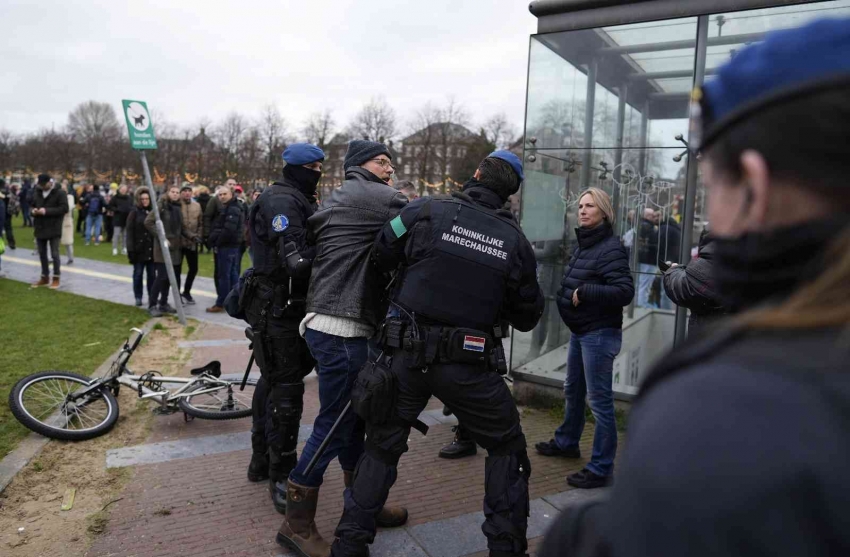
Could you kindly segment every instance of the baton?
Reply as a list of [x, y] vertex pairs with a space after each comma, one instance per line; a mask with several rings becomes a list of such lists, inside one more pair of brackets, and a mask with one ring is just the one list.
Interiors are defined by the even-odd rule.
[[349, 401], [342, 411], [337, 419], [320, 445], [316, 452], [307, 466], [303, 474], [305, 477], [309, 476], [319, 459], [325, 451], [328, 444], [333, 437], [340, 424], [347, 414], [350, 409], [351, 401]]
[[247, 381], [249, 375], [254, 362], [254, 356], [253, 351], [250, 357], [248, 364], [240, 386], [240, 391], [244, 391]]

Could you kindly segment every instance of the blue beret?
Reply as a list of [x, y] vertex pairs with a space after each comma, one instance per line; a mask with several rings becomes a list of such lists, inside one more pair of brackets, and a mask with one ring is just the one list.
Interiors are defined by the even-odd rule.
[[696, 147], [705, 148], [731, 126], [743, 120], [762, 108], [843, 83], [850, 83], [850, 19], [822, 19], [799, 28], [779, 31], [768, 34], [764, 41], [744, 48], [718, 70], [716, 77], [706, 82], [702, 89], [694, 92], [694, 101], [699, 102], [699, 115], [702, 119], [702, 139]]
[[325, 160], [325, 153], [318, 147], [312, 144], [306, 143], [295, 143], [286, 148], [282, 155], [283, 160], [288, 164], [295, 165], [303, 165]]
[[489, 154], [487, 158], [495, 158], [503, 160], [509, 164], [518, 176], [520, 182], [524, 182], [524, 176], [522, 164], [519, 158], [513, 153], [507, 150], [498, 150]]

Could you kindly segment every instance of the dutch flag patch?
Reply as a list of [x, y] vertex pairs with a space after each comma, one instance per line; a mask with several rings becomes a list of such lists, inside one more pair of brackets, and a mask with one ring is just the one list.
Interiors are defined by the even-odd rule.
[[464, 338], [463, 350], [478, 352], [484, 352], [485, 350], [486, 339], [484, 337], [480, 337], [468, 335], [465, 335]]

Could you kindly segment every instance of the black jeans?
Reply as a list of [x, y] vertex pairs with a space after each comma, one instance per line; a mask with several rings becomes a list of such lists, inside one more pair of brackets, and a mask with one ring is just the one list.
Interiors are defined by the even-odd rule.
[[[199, 254], [197, 250], [190, 250], [184, 248], [182, 252], [183, 256], [182, 257], [186, 260], [188, 269], [186, 279], [183, 288], [183, 293], [190, 295], [193, 283], [198, 273], [198, 256]], [[181, 264], [178, 268], [179, 270], [177, 273], [178, 277], [182, 271], [182, 259]]]
[[[159, 299], [158, 303], [161, 307], [167, 304], [170, 286], [170, 282], [168, 277], [165, 263], [155, 263], [156, 277], [153, 288], [150, 294], [149, 302], [149, 306], [152, 307], [157, 304], [157, 299]], [[178, 285], [178, 290], [180, 281], [179, 264], [173, 266]]]
[[12, 217], [9, 215], [6, 216], [4, 227], [5, 231], [6, 241], [10, 249], [16, 249], [16, 243], [13, 229], [12, 224]]
[[[389, 348], [389, 364], [397, 378], [397, 399], [396, 414], [403, 421], [412, 422], [426, 406], [432, 393], [449, 407], [473, 439], [489, 453], [485, 463], [484, 533], [490, 550], [510, 554], [523, 554], [527, 548], [527, 520], [529, 509], [528, 480], [531, 472], [518, 412], [510, 392], [501, 376], [487, 371], [480, 365], [449, 363], [431, 364], [426, 373], [406, 368], [403, 352], [396, 352], [395, 358]], [[333, 555], [337, 557], [364, 555], [365, 546], [373, 542], [376, 529], [375, 516], [383, 506], [396, 479], [398, 459], [408, 450], [407, 441], [411, 427], [398, 422], [378, 425], [366, 422], [366, 450], [355, 471], [352, 487], [345, 490], [343, 514], [335, 533], [338, 538], [333, 545]]]
[[49, 278], [50, 274], [48, 255], [47, 251], [49, 246], [53, 264], [53, 273], [55, 277], [59, 277], [61, 269], [60, 266], [60, 237], [46, 239], [36, 239], [37, 246], [41, 262], [42, 272], [42, 277]]

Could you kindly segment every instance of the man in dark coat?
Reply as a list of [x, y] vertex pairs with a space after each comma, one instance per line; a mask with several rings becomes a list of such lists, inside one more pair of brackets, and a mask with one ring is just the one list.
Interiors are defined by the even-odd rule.
[[11, 199], [14, 194], [6, 185], [5, 179], [0, 178], [0, 195], [3, 195], [5, 204], [4, 215], [4, 223], [2, 228], [5, 232], [6, 242], [7, 247], [12, 250], [16, 249], [16, 245], [14, 233], [12, 226], [12, 220], [13, 212]]
[[[660, 221], [658, 229], [658, 250], [657, 265], [668, 263], [676, 264], [680, 263], [681, 227], [673, 218], [667, 218]], [[660, 293], [660, 309], [673, 310], [673, 303], [665, 293], [662, 286]]]
[[155, 305], [150, 301], [155, 275], [155, 267], [153, 259], [154, 243], [159, 241], [145, 226], [146, 217], [153, 211], [150, 192], [147, 187], [139, 187], [135, 193], [136, 205], [127, 217], [126, 228], [128, 255], [129, 262], [134, 266], [133, 277], [133, 284], [136, 306], [142, 306], [143, 288], [143, 281], [146, 281], [146, 288], [150, 306]]
[[206, 312], [215, 313], [223, 312], [224, 299], [239, 279], [238, 268], [238, 259], [240, 255], [240, 247], [244, 240], [244, 212], [232, 190], [226, 186], [220, 186], [215, 193], [218, 199], [218, 213], [212, 222], [209, 237], [209, 245], [215, 250], [216, 264], [216, 271], [218, 280], [216, 284], [217, 294], [217, 299], [212, 307], [207, 308]]
[[183, 224], [180, 207], [179, 186], [173, 185], [167, 189], [167, 193], [160, 198], [159, 203], [160, 217], [162, 221], [168, 246], [168, 254], [162, 254], [161, 243], [157, 237], [155, 213], [151, 211], [145, 219], [145, 227], [154, 237], [153, 253], [156, 272], [156, 279], [150, 295], [149, 306], [149, 313], [154, 317], [158, 317], [166, 313], [176, 313], [176, 309], [167, 303], [170, 286], [166, 265], [172, 265], [179, 288], [180, 282], [179, 266], [181, 262], [182, 239], [187, 238], [193, 238], [186, 230]]
[[714, 240], [708, 233], [704, 232], [700, 239], [697, 258], [686, 265], [682, 266], [675, 264], [663, 275], [663, 286], [665, 293], [674, 304], [690, 309], [690, 314], [688, 322], [688, 334], [693, 335], [714, 318], [726, 313], [716, 289], [713, 276]]
[[31, 211], [30, 213], [30, 207], [32, 200], [33, 190], [30, 179], [26, 178], [24, 181], [19, 194], [19, 200], [23, 217], [23, 227], [33, 226]]
[[[61, 186], [55, 184], [51, 177], [46, 174], [40, 174], [38, 178], [37, 187], [33, 199], [33, 206], [31, 210], [34, 226], [34, 236], [36, 240], [42, 268], [40, 280], [32, 284], [33, 287], [48, 286], [52, 289], [60, 288], [60, 258], [59, 247], [62, 231], [64, 216], [68, 211], [67, 195]], [[53, 278], [51, 283], [48, 257], [48, 248], [53, 261]]]
[[122, 184], [111, 198], [107, 207], [109, 211], [113, 213], [112, 220], [113, 231], [112, 235], [113, 255], [118, 255], [119, 249], [123, 255], [127, 255], [126, 226], [127, 217], [132, 210], [134, 205], [133, 200], [128, 193], [128, 185]]
[[638, 251], [638, 268], [639, 272], [637, 280], [637, 306], [642, 307], [650, 307], [650, 292], [652, 288], [652, 284], [659, 271], [657, 266], [658, 258], [658, 233], [654, 218], [654, 212], [651, 208], [647, 207], [639, 224], [635, 241]]

